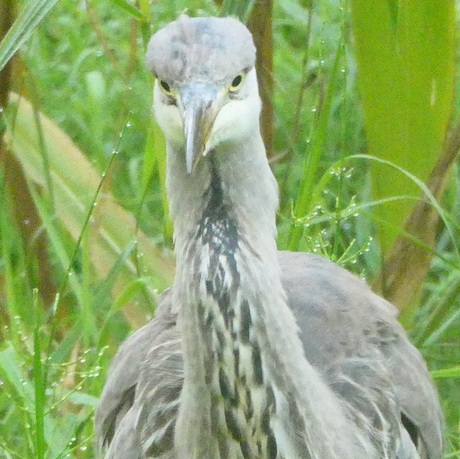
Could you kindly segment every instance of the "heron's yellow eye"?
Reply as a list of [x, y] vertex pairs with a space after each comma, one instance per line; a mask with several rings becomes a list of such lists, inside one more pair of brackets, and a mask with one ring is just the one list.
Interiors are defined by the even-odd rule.
[[159, 83], [160, 87], [166, 95], [170, 96], [172, 95], [172, 91], [170, 86], [167, 82], [163, 80], [159, 80]]
[[244, 73], [240, 73], [233, 79], [229, 88], [230, 91], [233, 92], [239, 90], [244, 80], [245, 75]]

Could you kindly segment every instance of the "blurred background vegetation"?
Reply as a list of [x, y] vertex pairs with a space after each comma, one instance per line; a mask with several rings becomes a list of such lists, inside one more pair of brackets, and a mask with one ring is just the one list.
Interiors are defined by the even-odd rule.
[[262, 125], [269, 157], [280, 186], [279, 248], [314, 251], [332, 259], [366, 279], [374, 288], [400, 307], [404, 325], [426, 359], [437, 384], [446, 418], [446, 457], [460, 457], [460, 274], [459, 243], [460, 197], [458, 155], [460, 141], [458, 83], [458, 16], [455, 1], [280, 0], [276, 2], [177, 0], [167, 2], [68, 0], [0, 1], [0, 87], [0, 458], [93, 458], [93, 414], [111, 358], [124, 338], [154, 315], [156, 294], [171, 284], [174, 271], [172, 235], [163, 188], [165, 152], [163, 140], [151, 116], [152, 78], [144, 66], [144, 52], [150, 34], [185, 11], [194, 16], [233, 13], [248, 21], [258, 48], [258, 70], [264, 107]]

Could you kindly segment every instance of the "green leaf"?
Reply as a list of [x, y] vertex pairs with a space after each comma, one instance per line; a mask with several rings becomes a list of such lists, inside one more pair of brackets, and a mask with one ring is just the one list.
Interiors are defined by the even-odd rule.
[[[452, 0], [439, 1], [435, 0], [398, 0], [375, 2], [364, 0], [351, 0], [353, 27], [356, 44], [356, 56], [359, 75], [358, 82], [365, 114], [365, 123], [369, 154], [396, 164], [425, 182], [441, 152], [450, 119], [453, 98], [455, 51], [455, 6]], [[379, 199], [390, 196], [405, 195], [419, 196], [419, 191], [413, 183], [396, 171], [390, 171], [377, 163], [371, 169], [374, 198]], [[379, 218], [392, 223], [388, 228], [378, 228], [380, 243], [384, 254], [388, 252], [413, 207], [412, 202], [387, 204], [378, 209]]]
[[169, 205], [166, 190], [166, 141], [157, 123], [153, 123], [153, 125], [151, 133], [153, 137], [153, 144], [151, 147], [150, 153], [155, 155], [157, 168], [161, 184], [164, 221], [164, 236], [165, 240], [172, 240], [173, 232], [173, 224], [169, 216]]
[[35, 318], [35, 322], [33, 335], [34, 347], [33, 358], [34, 378], [33, 380], [35, 392], [35, 433], [36, 451], [37, 459], [44, 459], [46, 450], [45, 429], [45, 419], [46, 389], [47, 378], [42, 359], [42, 347], [40, 331], [40, 325], [38, 310], [38, 293], [36, 289], [34, 292], [34, 300], [33, 311]]
[[30, 413], [34, 413], [34, 391], [32, 385], [26, 380], [22, 370], [23, 364], [23, 358], [9, 342], [4, 349], [0, 351], [0, 373], [4, 379], [8, 380], [15, 391], [22, 401], [23, 407]]
[[[94, 197], [102, 179], [86, 157], [80, 152], [67, 135], [50, 120], [43, 115], [39, 116], [43, 134], [43, 143], [40, 142], [33, 109], [27, 101], [13, 97], [13, 101], [17, 107], [17, 114], [15, 120], [8, 119], [6, 139], [12, 151], [22, 166], [30, 184], [41, 188], [42, 194], [47, 192], [46, 179], [47, 173], [51, 177], [56, 215], [48, 218], [57, 218], [66, 228], [75, 241], [79, 239], [90, 209], [93, 209], [89, 228], [91, 240], [91, 261], [96, 274], [100, 278], [106, 278], [120, 258], [124, 257], [125, 250], [135, 239], [141, 256], [137, 259], [128, 259], [118, 273], [112, 292], [116, 297], [139, 275], [153, 277], [156, 289], [162, 290], [170, 285], [173, 279], [174, 267], [173, 261], [162, 253], [137, 226], [135, 218], [118, 204], [107, 190], [99, 197], [96, 207], [92, 207]], [[143, 316], [133, 308], [125, 311], [131, 324], [136, 327], [144, 323]], [[43, 154], [41, 145], [45, 145], [48, 161], [48, 168], [44, 167]], [[51, 232], [52, 221], [47, 226]], [[69, 260], [68, 256], [63, 256], [62, 260]], [[151, 295], [155, 297], [155, 292], [150, 290]], [[45, 220], [44, 213], [40, 213]]]
[[445, 369], [435, 370], [430, 372], [431, 376], [435, 379], [452, 378], [460, 378], [460, 366], [456, 366], [458, 367], [454, 367]]
[[0, 72], [8, 62], [18, 50], [29, 38], [35, 29], [58, 2], [60, 0], [38, 0], [27, 2], [24, 9], [19, 15], [17, 19], [0, 44]]
[[84, 405], [96, 408], [99, 402], [98, 398], [86, 393], [75, 391], [76, 392], [72, 392], [69, 396], [69, 400], [73, 403], [77, 405]]
[[142, 22], [147, 22], [147, 19], [145, 15], [138, 9], [130, 3], [125, 0], [112, 0], [112, 1], [136, 19]]

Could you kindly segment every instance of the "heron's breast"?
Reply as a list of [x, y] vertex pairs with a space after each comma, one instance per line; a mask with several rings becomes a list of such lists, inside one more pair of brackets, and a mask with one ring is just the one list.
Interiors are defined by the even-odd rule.
[[[271, 383], [267, 380], [264, 368], [264, 358], [258, 342], [252, 330], [254, 324], [249, 302], [232, 289], [232, 282], [225, 279], [218, 280], [219, 285], [228, 285], [229, 289], [225, 287], [216, 290], [216, 281], [210, 279], [204, 280], [208, 296], [200, 302], [200, 331], [205, 347], [206, 383], [211, 394], [210, 416], [214, 437], [219, 439], [219, 447], [222, 457], [228, 458], [235, 457], [251, 458], [256, 457], [277, 458], [277, 445], [270, 423], [276, 415], [276, 405], [274, 393]], [[232, 455], [236, 447], [240, 454]]]

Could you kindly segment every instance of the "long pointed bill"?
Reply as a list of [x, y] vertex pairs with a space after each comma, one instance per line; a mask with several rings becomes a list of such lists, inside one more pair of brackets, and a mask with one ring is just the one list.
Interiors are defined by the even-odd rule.
[[187, 174], [191, 174], [205, 152], [206, 144], [210, 134], [218, 111], [217, 102], [217, 91], [215, 87], [204, 83], [195, 83], [184, 86], [180, 91], [180, 96], [186, 144], [185, 150], [186, 158], [186, 168]]

